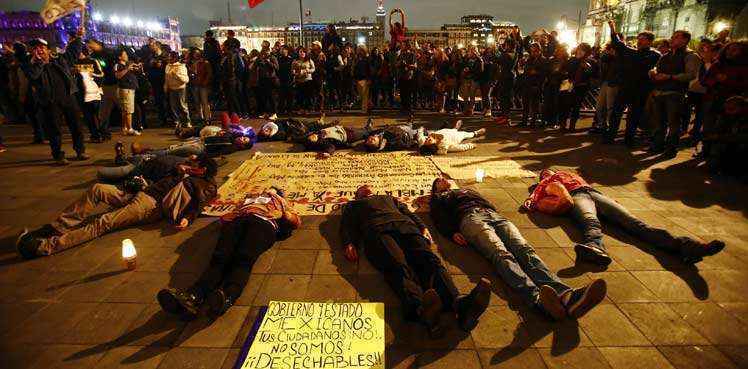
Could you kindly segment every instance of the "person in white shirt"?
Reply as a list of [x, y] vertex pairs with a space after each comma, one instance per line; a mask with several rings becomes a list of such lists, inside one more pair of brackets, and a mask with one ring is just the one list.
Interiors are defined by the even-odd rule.
[[301, 108], [301, 114], [305, 114], [307, 110], [313, 110], [313, 95], [314, 84], [312, 76], [316, 69], [314, 63], [303, 47], [298, 50], [298, 59], [293, 62], [292, 67], [292, 72], [294, 76], [294, 80], [297, 90], [297, 103]]
[[83, 50], [79, 54], [74, 66], [78, 74], [78, 80], [80, 88], [78, 95], [84, 118], [90, 133], [90, 142], [97, 143], [103, 142], [105, 138], [100, 129], [99, 118], [99, 114], [103, 92], [101, 88], [94, 79], [104, 77], [103, 71], [99, 62], [89, 57], [87, 50]]
[[169, 57], [169, 62], [166, 66], [165, 72], [164, 89], [168, 97], [172, 115], [176, 122], [176, 128], [187, 127], [191, 127], [190, 115], [186, 101], [186, 87], [189, 80], [188, 72], [185, 64], [181, 63], [177, 52], [170, 52]]
[[485, 135], [486, 131], [484, 127], [474, 132], [460, 131], [460, 129], [463, 121], [459, 120], [455, 123], [454, 128], [446, 128], [434, 131], [425, 132], [422, 127], [417, 135], [417, 139], [419, 146], [419, 152], [423, 155], [443, 155], [449, 152], [461, 152], [471, 150], [477, 146], [473, 143], [463, 143], [463, 141], [469, 139]]

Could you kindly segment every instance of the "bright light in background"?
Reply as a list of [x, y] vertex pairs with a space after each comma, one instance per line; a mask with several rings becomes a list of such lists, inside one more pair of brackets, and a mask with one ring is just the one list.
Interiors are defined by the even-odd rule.
[[145, 26], [145, 24], [142, 20], [138, 20], [136, 23], [137, 27], [142, 28], [146, 27]]
[[362, 36], [359, 36], [357, 40], [358, 44], [362, 45], [366, 43], [366, 37]]
[[488, 44], [493, 44], [495, 43], [495, 39], [493, 35], [489, 35], [486, 40]]
[[577, 41], [575, 31], [567, 29], [563, 30], [561, 30], [558, 35], [558, 41], [559, 43], [567, 45], [569, 48], [573, 48], [577, 46]]
[[127, 27], [131, 27], [133, 24], [132, 18], [126, 17], [122, 19], [122, 21], [123, 25]]
[[94, 14], [93, 12], [92, 18], [93, 20], [98, 22], [103, 20], [103, 15], [99, 12], [95, 12]]
[[162, 29], [161, 25], [159, 23], [155, 22], [150, 22], [147, 24], [147, 28], [152, 31], [158, 31]]
[[111, 24], [119, 24], [120, 22], [120, 18], [116, 15], [111, 15], [109, 19]]
[[460, 43], [457, 45], [458, 49], [460, 49], [464, 48], [464, 44]]
[[472, 40], [471, 43], [471, 45], [476, 46], [478, 45], [476, 44], [478, 44], [476, 40]]
[[719, 21], [715, 23], [713, 27], [714, 31], [714, 33], [719, 33], [726, 29], [727, 29], [730, 27], [730, 23], [728, 22], [723, 21]]
[[568, 29], [567, 28], [566, 22], [562, 21], [559, 21], [556, 25], [556, 29], [560, 31]]

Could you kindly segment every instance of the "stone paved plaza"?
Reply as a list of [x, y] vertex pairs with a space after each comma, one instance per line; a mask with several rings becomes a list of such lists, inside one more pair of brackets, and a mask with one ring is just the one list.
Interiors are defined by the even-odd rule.
[[[494, 280], [492, 303], [475, 330], [469, 334], [454, 330], [441, 340], [430, 340], [421, 326], [403, 321], [396, 298], [379, 274], [363, 259], [356, 265], [344, 260], [338, 235], [339, 217], [305, 217], [302, 229], [264, 254], [254, 268], [250, 283], [235, 306], [215, 322], [202, 319], [185, 324], [162, 313], [155, 299], [156, 291], [167, 286], [187, 287], [208, 262], [219, 231], [214, 218], [201, 218], [186, 231], [176, 232], [163, 223], [116, 232], [51, 257], [22, 262], [15, 254], [13, 243], [21, 227], [45, 224], [95, 181], [96, 166], [110, 165], [113, 155], [112, 144], [88, 144], [92, 160], [63, 167], [50, 166], [48, 145], [31, 145], [30, 127], [0, 126], [8, 151], [0, 155], [0, 368], [206, 368], [231, 368], [259, 308], [271, 300], [324, 301], [385, 301], [387, 308], [387, 368], [584, 368], [650, 368], [707, 369], [748, 367], [748, 200], [746, 186], [728, 178], [711, 178], [691, 159], [692, 149], [682, 150], [675, 160], [661, 161], [640, 150], [629, 151], [624, 145], [602, 146], [584, 132], [563, 135], [555, 131], [536, 131], [503, 126], [476, 118], [465, 120], [465, 128], [488, 127], [488, 134], [476, 150], [459, 155], [489, 155], [516, 160], [527, 169], [537, 171], [548, 166], [577, 170], [601, 191], [622, 203], [645, 222], [705, 240], [718, 238], [727, 242], [725, 251], [690, 268], [615, 229], [605, 229], [607, 245], [614, 261], [606, 270], [575, 266], [572, 245], [581, 236], [570, 220], [518, 212], [532, 180], [490, 179], [479, 185], [463, 183], [480, 191], [514, 222], [552, 270], [571, 285], [579, 286], [599, 276], [608, 282], [608, 299], [580, 320], [551, 323], [521, 304], [477, 253], [437, 236], [437, 250], [461, 290], [467, 292], [482, 275]], [[121, 261], [120, 244], [123, 238], [133, 238], [138, 250], [138, 270], [128, 272]], [[137, 140], [157, 147], [176, 142], [170, 129], [149, 129]], [[231, 154], [217, 176], [219, 182], [253, 152]], [[300, 148], [278, 143], [257, 145], [252, 151], [275, 152], [296, 151]], [[418, 115], [416, 120], [437, 127], [441, 118], [434, 115]], [[364, 124], [362, 116], [339, 116], [344, 124]], [[384, 116], [375, 123], [393, 123], [394, 116]], [[72, 154], [68, 137], [64, 147]], [[134, 139], [114, 136], [128, 143]], [[579, 125], [589, 126], [588, 118]]]

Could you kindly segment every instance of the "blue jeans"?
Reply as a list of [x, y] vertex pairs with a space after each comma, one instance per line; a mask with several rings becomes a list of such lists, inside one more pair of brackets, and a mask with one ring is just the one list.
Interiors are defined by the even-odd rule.
[[490, 261], [504, 281], [513, 289], [522, 295], [523, 300], [536, 307], [539, 293], [539, 286], [546, 285], [554, 289], [559, 295], [571, 289], [551, 272], [523, 237], [515, 225], [492, 210], [486, 209], [476, 209], [461, 220], [460, 231], [469, 244]]
[[603, 236], [601, 225], [598, 215], [605, 220], [621, 228], [628, 233], [637, 238], [669, 252], [680, 252], [684, 243], [690, 239], [683, 237], [676, 238], [666, 230], [652, 227], [638, 219], [620, 204], [595, 190], [587, 189], [577, 191], [572, 195], [574, 206], [571, 211], [571, 216], [581, 225], [583, 232], [584, 244], [604, 251]]

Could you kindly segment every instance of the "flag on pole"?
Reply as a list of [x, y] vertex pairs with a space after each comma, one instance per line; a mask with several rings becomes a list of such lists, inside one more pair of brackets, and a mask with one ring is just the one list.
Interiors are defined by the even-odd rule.
[[258, 5], [264, 1], [265, 0], [249, 0], [249, 7], [252, 8], [256, 7]]
[[46, 24], [50, 24], [61, 18], [70, 14], [75, 10], [85, 8], [86, 4], [86, 0], [47, 0], [40, 13], [41, 17]]

